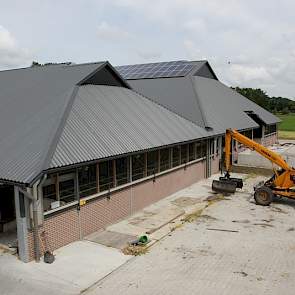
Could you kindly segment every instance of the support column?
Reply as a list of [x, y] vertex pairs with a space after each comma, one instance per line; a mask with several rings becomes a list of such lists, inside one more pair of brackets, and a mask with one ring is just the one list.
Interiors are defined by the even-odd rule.
[[60, 196], [59, 183], [59, 177], [58, 173], [56, 173], [55, 178], [55, 182], [56, 194], [56, 198], [58, 202], [60, 200]]
[[117, 180], [116, 165], [116, 161], [114, 158], [112, 161], [113, 176], [113, 187], [116, 187], [117, 185]]
[[169, 168], [173, 168], [173, 148], [171, 148], [173, 147], [169, 148], [169, 164], [170, 164]]
[[101, 192], [100, 191], [100, 189], [99, 182], [100, 182], [99, 179], [99, 163], [97, 163], [96, 166], [96, 177], [97, 189], [97, 193]]
[[265, 141], [265, 127], [263, 124], [262, 129], [262, 135], [261, 144], [264, 145]]
[[[133, 211], [133, 187], [131, 184], [130, 189], [130, 193], [129, 206], [129, 214], [131, 215]], [[129, 182], [131, 183], [132, 181], [132, 156], [130, 156], [128, 157], [129, 163]]]
[[161, 162], [160, 164], [161, 159], [160, 152], [160, 148], [158, 151], [158, 164], [157, 171], [159, 174], [160, 170], [160, 166]]
[[210, 177], [211, 175], [211, 148], [210, 139], [207, 139], [206, 142], [206, 178]]
[[27, 201], [23, 194], [20, 193], [18, 187], [14, 186], [15, 207], [16, 213], [17, 234], [18, 246], [19, 255], [19, 259], [24, 262], [29, 262], [29, 256], [28, 237], [28, 228], [26, 214], [26, 206], [25, 202]]
[[144, 177], [147, 177], [147, 152], [145, 152], [144, 155]]
[[181, 165], [181, 145], [178, 146], [179, 154], [179, 158], [178, 165], [177, 166]]
[[129, 156], [129, 182], [132, 182], [132, 172], [133, 174], [132, 169], [132, 156]]

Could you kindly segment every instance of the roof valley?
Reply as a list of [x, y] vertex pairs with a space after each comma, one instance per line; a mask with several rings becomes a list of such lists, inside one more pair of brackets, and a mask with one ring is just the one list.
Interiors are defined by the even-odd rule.
[[48, 142], [50, 142], [47, 153], [46, 153], [43, 162], [42, 160], [41, 172], [42, 172], [48, 168], [50, 164], [52, 157], [56, 150], [57, 145], [60, 137], [63, 131], [64, 127], [71, 112], [76, 96], [78, 92], [79, 86], [76, 85], [69, 96], [68, 100], [65, 106], [65, 108], [63, 112], [61, 112], [61, 116], [58, 121], [57, 128], [56, 128], [51, 140]]

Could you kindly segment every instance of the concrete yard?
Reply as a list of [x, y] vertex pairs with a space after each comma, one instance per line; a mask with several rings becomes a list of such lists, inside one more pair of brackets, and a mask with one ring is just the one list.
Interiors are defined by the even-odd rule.
[[33, 262], [27, 263], [20, 262], [15, 256], [3, 253], [0, 253], [0, 295], [17, 294], [25, 295], [28, 294], [46, 294], [50, 295], [59, 294], [78, 294], [93, 284], [99, 279], [107, 275], [111, 272], [119, 267], [131, 258], [131, 256], [126, 256], [114, 248], [110, 248], [88, 241], [78, 241], [61, 248], [55, 252], [56, 259], [53, 264], [47, 264], [42, 261], [38, 263]]
[[[147, 254], [131, 260], [88, 290], [85, 294], [116, 294], [120, 289], [120, 294], [232, 294], [294, 294], [295, 286], [295, 237], [294, 216], [295, 202], [287, 200], [282, 200], [275, 202], [269, 207], [256, 206], [251, 195], [253, 184], [262, 177], [248, 177], [246, 181], [246, 186], [243, 191], [219, 201], [213, 203], [203, 210], [202, 215], [191, 223], [186, 223], [154, 245]], [[199, 183], [202, 188], [209, 186], [210, 180]], [[196, 192], [199, 186], [195, 186]]]
[[[253, 185], [265, 178], [261, 176], [236, 174], [232, 176], [244, 178], [245, 186], [234, 195], [224, 196], [212, 192], [210, 187], [213, 178], [217, 178], [219, 175], [203, 180], [152, 205], [124, 220], [108, 227], [103, 231], [92, 234], [83, 241], [76, 242], [55, 251], [56, 261], [51, 265], [33, 262], [25, 264], [17, 260], [15, 256], [4, 254], [0, 255], [0, 294], [90, 294], [171, 294], [246, 294], [294, 294], [295, 284], [295, 230], [294, 219], [295, 201], [287, 200], [277, 200], [268, 207], [256, 206], [253, 200]], [[148, 231], [152, 233], [148, 235], [152, 242], [147, 254], [134, 257], [125, 255], [119, 250], [131, 240]]]

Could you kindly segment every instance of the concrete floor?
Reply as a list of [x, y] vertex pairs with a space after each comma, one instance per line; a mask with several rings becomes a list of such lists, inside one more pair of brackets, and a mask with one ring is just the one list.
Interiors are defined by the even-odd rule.
[[161, 239], [171, 232], [177, 226], [182, 223], [182, 219], [186, 216], [204, 208], [208, 205], [206, 198], [214, 196], [210, 189], [210, 186], [207, 181], [201, 181], [187, 188], [177, 192], [147, 207], [133, 215], [121, 221], [106, 228], [106, 231], [114, 232], [136, 236], [147, 234], [151, 243], [153, 243]]
[[[134, 257], [126, 256], [116, 249], [97, 244], [101, 238], [112, 240], [114, 247], [122, 247], [118, 240], [105, 234], [92, 236], [94, 242], [86, 241], [75, 242], [56, 251], [56, 260], [52, 265], [31, 263], [25, 264], [17, 260], [15, 256], [0, 253], [0, 294], [80, 294], [129, 294], [243, 294], [294, 294], [295, 284], [295, 233], [294, 216], [295, 202], [283, 200], [274, 203], [268, 207], [255, 206], [252, 195], [253, 185], [264, 178], [260, 176], [248, 175], [232, 175], [245, 177], [245, 187], [234, 195], [216, 200], [217, 195], [212, 193], [211, 188], [212, 178], [197, 183], [148, 207], [131, 217], [107, 228], [119, 236], [124, 236], [125, 242], [130, 238], [149, 230], [158, 229], [148, 236], [155, 242], [145, 255]], [[201, 212], [192, 219], [185, 219], [196, 212]]]
[[0, 295], [20, 294], [24, 295], [28, 294], [32, 295], [37, 294], [47, 295], [79, 294], [97, 281], [110, 273], [132, 258], [123, 254], [119, 251], [113, 248], [109, 248], [89, 241], [78, 241], [59, 249], [55, 251], [56, 259], [53, 264], [45, 264], [44, 262], [36, 263], [35, 262], [25, 263], [20, 262], [15, 256], [6, 254], [0, 252]]
[[96, 232], [84, 238], [86, 240], [94, 242], [99, 244], [118, 249], [122, 249], [127, 246], [130, 242], [137, 240], [137, 236], [133, 236], [128, 234], [122, 233], [105, 230], [103, 231]]
[[0, 233], [0, 244], [2, 244], [11, 247], [16, 247], [17, 245], [17, 235], [16, 230], [12, 230], [2, 233]]
[[[243, 191], [212, 204], [203, 210], [201, 217], [190, 223], [186, 223], [154, 245], [146, 255], [140, 256], [130, 261], [88, 290], [85, 294], [116, 294], [120, 289], [120, 294], [221, 294], [232, 295], [240, 294], [244, 295], [253, 294], [294, 294], [295, 286], [295, 232], [294, 217], [295, 201], [283, 200], [272, 203], [270, 207], [264, 207], [255, 205], [251, 194], [253, 185], [260, 179], [248, 177]], [[194, 186], [197, 194], [199, 186]], [[206, 180], [208, 186], [211, 180]], [[204, 186], [204, 182], [198, 185]]]

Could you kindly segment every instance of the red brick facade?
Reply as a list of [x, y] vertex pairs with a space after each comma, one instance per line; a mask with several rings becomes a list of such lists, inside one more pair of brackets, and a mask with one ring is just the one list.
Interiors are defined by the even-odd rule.
[[[111, 193], [109, 197], [105, 195], [87, 201], [85, 205], [78, 212], [76, 207], [69, 208], [45, 217], [44, 223], [39, 233], [45, 231], [52, 251], [86, 236], [124, 218], [133, 213], [155, 202], [204, 178], [205, 176], [205, 160], [185, 166], [166, 174], [157, 176], [154, 183], [153, 179], [146, 180], [120, 190]], [[30, 232], [28, 237], [29, 245], [29, 252], [30, 260], [34, 259], [34, 249], [32, 232]], [[217, 173], [219, 169], [219, 158], [215, 157], [212, 161], [212, 173]]]
[[262, 144], [266, 146], [269, 146], [278, 142], [278, 137], [277, 133], [272, 133], [274, 134], [266, 135], [262, 140]]
[[278, 142], [278, 134], [276, 133], [272, 133], [274, 134], [267, 135], [263, 138], [259, 139], [255, 138], [255, 141], [265, 146], [269, 146]]

